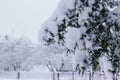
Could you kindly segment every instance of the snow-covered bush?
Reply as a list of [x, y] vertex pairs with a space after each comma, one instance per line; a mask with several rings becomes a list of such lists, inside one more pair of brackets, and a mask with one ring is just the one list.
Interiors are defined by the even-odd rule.
[[[28, 39], [22, 38], [16, 39], [12, 39], [10, 36], [6, 36], [2, 39], [0, 39], [0, 71], [19, 71], [17, 70], [22, 71], [34, 71], [33, 69], [36, 67], [45, 66], [51, 71], [58, 71], [62, 68], [65, 63], [69, 61], [67, 64], [71, 63], [72, 60], [69, 60], [72, 59], [72, 58], [69, 57], [63, 54], [63, 50], [64, 51], [62, 47], [59, 47], [59, 45], [44, 46], [38, 45], [39, 44], [33, 45]], [[70, 59], [68, 60], [69, 59], [67, 58], [71, 58]], [[69, 67], [68, 65], [67, 67]]]
[[[52, 45], [48, 47], [46, 46], [36, 46], [33, 51], [32, 56], [28, 58], [27, 59], [23, 64], [25, 70], [29, 69], [29, 70], [33, 69], [34, 66], [38, 66], [42, 65], [47, 66], [49, 70], [53, 72], [54, 71], [59, 71], [68, 58], [71, 58], [63, 54], [63, 50], [64, 51], [62, 47], [58, 47], [57, 45]], [[71, 61], [70, 59], [69, 64]]]
[[31, 51], [33, 47], [30, 41], [28, 40], [24, 40], [26, 39], [21, 38], [17, 40], [10, 39], [9, 36], [7, 37], [4, 38], [6, 39], [1, 40], [0, 45], [0, 70], [11, 71], [16, 70], [14, 71], [19, 70], [20, 70], [22, 65], [21, 65], [27, 58], [31, 56], [32, 52], [31, 54]]

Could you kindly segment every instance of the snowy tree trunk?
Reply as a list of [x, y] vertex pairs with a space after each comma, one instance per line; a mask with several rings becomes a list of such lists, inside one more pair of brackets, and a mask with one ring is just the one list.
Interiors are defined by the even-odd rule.
[[91, 72], [89, 70], [89, 80], [92, 80]]
[[57, 80], [59, 80], [60, 74], [61, 73], [57, 72]]
[[118, 76], [117, 73], [113, 75], [113, 80], [118, 80]]
[[57, 75], [57, 73], [53, 71], [53, 80], [56, 80], [57, 78], [56, 73]]
[[93, 80], [94, 74], [94, 72], [93, 71], [89, 71], [89, 80]]
[[19, 80], [20, 78], [20, 72], [18, 71], [17, 75], [17, 79]]
[[74, 70], [72, 73], [72, 80], [74, 80]]
[[53, 80], [59, 80], [58, 72], [54, 71], [53, 72]]
[[113, 80], [117, 80], [114, 74], [113, 76]]

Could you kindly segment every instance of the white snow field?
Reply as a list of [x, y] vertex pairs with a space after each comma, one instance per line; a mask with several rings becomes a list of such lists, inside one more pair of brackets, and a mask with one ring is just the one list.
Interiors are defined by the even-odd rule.
[[20, 79], [16, 79], [18, 78], [18, 72], [0, 72], [0, 80], [52, 80], [52, 74], [50, 73], [46, 73], [32, 72], [20, 72], [20, 77], [19, 75]]
[[[48, 73], [44, 72], [43, 73], [39, 72], [20, 72], [20, 79], [17, 79], [18, 75], [17, 76], [18, 72], [0, 72], [0, 80], [54, 80], [58, 80], [58, 78], [56, 76], [55, 79], [53, 79], [53, 73], [51, 72], [46, 72]], [[73, 78], [72, 73], [68, 73], [64, 72], [65, 73], [60, 73], [59, 77], [59, 80], [83, 80], [89, 80], [89, 73], [86, 73], [86, 75], [82, 77], [77, 73], [74, 73], [74, 79]], [[95, 75], [94, 80], [105, 80], [105, 76], [101, 76], [101, 74], [96, 74], [96, 77]]]
[[[20, 72], [20, 79], [17, 79], [18, 75], [17, 77], [18, 72], [0, 72], [0, 80], [53, 80], [53, 74], [54, 73], [50, 72], [45, 73], [47, 72], [40, 73], [42, 72]], [[59, 80], [72, 80], [72, 76], [73, 78], [72, 73], [60, 73], [59, 78]], [[80, 75], [76, 74], [74, 76], [74, 80], [87, 80], [89, 79], [85, 78], [86, 76], [82, 78], [81, 77]], [[57, 77], [55, 77], [56, 79], [54, 80], [58, 80]]]

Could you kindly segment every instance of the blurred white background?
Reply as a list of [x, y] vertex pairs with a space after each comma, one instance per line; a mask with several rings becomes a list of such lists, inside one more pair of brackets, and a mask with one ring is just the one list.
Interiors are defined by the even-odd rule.
[[38, 43], [38, 34], [40, 27], [52, 14], [56, 8], [59, 1], [60, 0], [0, 0], [0, 35], [4, 35], [8, 34], [13, 36], [16, 37], [16, 38], [22, 36], [20, 35], [30, 38], [30, 40], [34, 42], [34, 43]]

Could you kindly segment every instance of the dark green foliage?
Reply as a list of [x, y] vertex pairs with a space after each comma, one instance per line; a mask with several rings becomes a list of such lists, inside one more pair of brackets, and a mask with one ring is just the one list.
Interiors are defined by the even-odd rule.
[[52, 38], [46, 38], [48, 39], [44, 38], [43, 38], [46, 43], [45, 45], [49, 45], [55, 43], [54, 37], [56, 36], [51, 32], [50, 33], [48, 29], [45, 29], [46, 33], [50, 35]]
[[[92, 43], [93, 41], [92, 49], [86, 49], [89, 50], [90, 56], [90, 62], [89, 66], [92, 66], [92, 68], [94, 71], [98, 70], [99, 66], [99, 59], [100, 57], [105, 55], [106, 53], [109, 58], [110, 61], [112, 66], [113, 67], [111, 71], [114, 74], [112, 75], [118, 74], [118, 73], [120, 69], [119, 66], [120, 68], [120, 57], [117, 56], [120, 55], [120, 54], [116, 53], [115, 50], [118, 49], [119, 51], [120, 47], [118, 47], [118, 44], [120, 44], [120, 36], [118, 36], [118, 35], [120, 31], [120, 29], [118, 23], [114, 22], [107, 22], [109, 10], [106, 8], [105, 1], [101, 2], [102, 1], [95, 1], [95, 2], [92, 7], [92, 11], [93, 12], [89, 13], [89, 17], [88, 21], [87, 19], [88, 23], [84, 23], [84, 26], [87, 28], [85, 36], [84, 33], [81, 38], [83, 41], [86, 38], [90, 40]], [[100, 14], [94, 14], [92, 13], [96, 13], [97, 12]], [[113, 32], [110, 31], [113, 30]], [[111, 3], [110, 5], [112, 5]], [[114, 33], [114, 37], [113, 35]], [[95, 37], [92, 37], [93, 36]]]
[[[86, 39], [92, 42], [92, 48], [84, 48], [89, 51], [89, 56], [90, 56], [88, 60], [84, 60], [84, 62], [87, 66], [84, 66], [80, 69], [84, 70], [82, 71], [86, 70], [87, 67], [88, 66], [92, 66], [93, 71], [94, 71], [98, 70], [100, 66], [99, 65], [99, 58], [107, 54], [108, 58], [110, 61], [113, 67], [113, 71], [115, 74], [118, 70], [119, 72], [119, 65], [120, 67], [119, 60], [120, 58], [113, 56], [113, 53], [115, 56], [115, 50], [117, 47], [117, 45], [113, 43], [115, 43], [119, 44], [118, 38], [119, 38], [116, 33], [116, 36], [113, 36], [113, 33], [110, 31], [113, 30], [113, 25], [114, 27], [114, 32], [117, 33], [118, 33], [120, 29], [119, 30], [118, 23], [116, 22], [107, 22], [108, 16], [108, 15], [110, 12], [106, 6], [106, 2], [108, 7], [109, 6], [112, 7], [117, 6], [115, 1], [110, 0], [95, 0], [95, 3], [90, 6], [88, 2], [90, 0], [79, 0], [81, 1], [75, 0], [74, 7], [73, 9], [69, 9], [66, 13], [67, 18], [63, 19], [62, 23], [58, 25], [58, 28], [59, 40], [64, 42], [64, 35], [66, 32], [66, 28], [69, 27], [76, 27], [74, 28], [86, 27], [86, 33], [82, 34], [82, 37], [81, 35], [80, 40], [84, 41]], [[85, 7], [91, 7], [92, 11], [87, 14], [89, 14], [89, 18], [84, 21], [84, 26], [79, 24], [79, 18], [80, 18], [79, 14], [81, 14], [82, 10], [83, 12]], [[84, 43], [84, 46], [86, 46], [86, 43]], [[73, 49], [76, 50], [76, 49], [77, 48]], [[68, 51], [70, 51], [69, 48]]]
[[[116, 14], [111, 12], [108, 8], [108, 7], [112, 8], [117, 6], [118, 4], [118, 2], [114, 0], [95, 0], [93, 4], [91, 4], [90, 5], [89, 0], [75, 0], [75, 1], [74, 5], [72, 9], [68, 9], [67, 13], [66, 11], [65, 13], [66, 17], [62, 20], [60, 24], [58, 24], [58, 36], [59, 40], [58, 43], [63, 45], [64, 47], [65, 43], [65, 40], [64, 42], [65, 37], [64, 36], [66, 32], [67, 34], [66, 28], [69, 27], [73, 27], [79, 29], [82, 27], [86, 28], [86, 32], [79, 35], [83, 35], [80, 37], [80, 41], [83, 41], [85, 48], [84, 50], [87, 50], [89, 53], [89, 57], [88, 57], [84, 60], [85, 66], [81, 67], [80, 68], [78, 64], [77, 66], [77, 70], [81, 70], [78, 72], [81, 72], [87, 70], [88, 67], [92, 67], [93, 72], [99, 70], [100, 66], [99, 63], [100, 65], [99, 59], [103, 56], [107, 56], [108, 59], [112, 66], [112, 70], [109, 71], [113, 73], [113, 75], [119, 74], [118, 73], [120, 70], [120, 50], [119, 52], [120, 46], [120, 26], [117, 20], [113, 22], [110, 20], [112, 16], [109, 16], [110, 13], [116, 16], [119, 16]], [[78, 19], [82, 17], [79, 15], [83, 13], [81, 12], [86, 10], [84, 9], [89, 7], [91, 10], [88, 14], [89, 17], [87, 19], [83, 20], [83, 24], [81, 24]], [[88, 48], [86, 46], [85, 40], [87, 40], [91, 42], [92, 43], [92, 47]], [[73, 53], [75, 53], [75, 51], [79, 45], [76, 41], [76, 47], [75, 45], [74, 51], [67, 49], [67, 53], [71, 51]], [[54, 42], [54, 40], [52, 38], [47, 41], [49, 42]], [[50, 33], [53, 38], [54, 36], [54, 34]]]
[[64, 45], [64, 35], [66, 31], [67, 30], [65, 30], [67, 26], [66, 25], [66, 19], [63, 19], [61, 24], [58, 25], [58, 36], [59, 40], [58, 44], [60, 44]]

